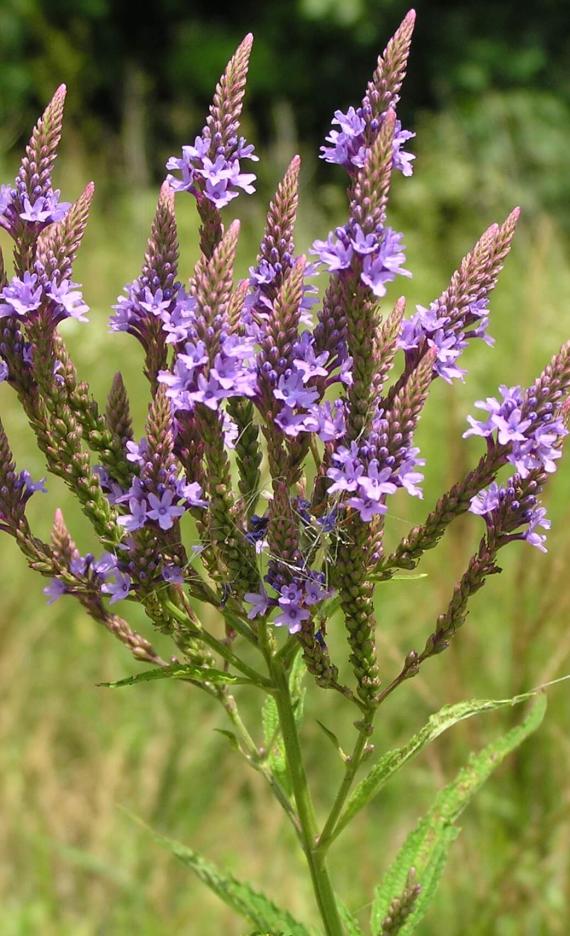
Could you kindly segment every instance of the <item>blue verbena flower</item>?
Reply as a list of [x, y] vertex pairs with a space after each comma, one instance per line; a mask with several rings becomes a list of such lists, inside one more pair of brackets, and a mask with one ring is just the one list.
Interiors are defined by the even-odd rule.
[[387, 284], [393, 281], [397, 275], [411, 276], [410, 272], [403, 267], [405, 260], [401, 234], [388, 227], [380, 226], [374, 232], [365, 235], [357, 222], [350, 220], [347, 224], [330, 233], [326, 241], [315, 241], [311, 250], [318, 258], [319, 262], [331, 272], [340, 273], [354, 269], [363, 281], [372, 291], [374, 295], [380, 298], [386, 294]]
[[169, 173], [167, 180], [174, 191], [190, 191], [197, 199], [206, 198], [219, 209], [225, 206], [240, 194], [240, 190], [251, 195], [254, 191], [255, 174], [241, 172], [240, 159], [258, 160], [252, 145], [247, 144], [243, 138], [236, 138], [229, 144], [218, 144], [203, 132], [201, 136], [196, 137], [194, 145], [183, 146], [181, 158], [171, 156], [166, 163], [166, 169], [180, 172], [180, 178]]
[[28, 317], [42, 309], [49, 313], [52, 322], [56, 324], [66, 318], [74, 318], [83, 322], [87, 321], [86, 313], [90, 310], [83, 300], [80, 285], [64, 279], [60, 281], [57, 274], [48, 278], [40, 263], [36, 263], [36, 272], [25, 271], [22, 277], [15, 276], [0, 292], [0, 318], [11, 316]]
[[132, 582], [131, 577], [126, 573], [117, 570], [114, 574], [114, 581], [103, 584], [101, 589], [103, 593], [109, 596], [111, 604], [127, 598], [129, 594]]
[[[356, 109], [351, 106], [345, 113], [340, 110], [335, 111], [332, 124], [340, 129], [331, 129], [325, 140], [330, 146], [321, 146], [320, 158], [329, 163], [339, 164], [352, 174], [364, 166], [370, 146], [380, 130], [383, 116], [372, 121], [370, 111], [365, 99], [362, 106]], [[412, 162], [416, 156], [403, 150], [404, 145], [416, 135], [412, 132], [402, 129], [401, 122], [396, 119], [393, 142], [393, 168], [401, 172], [405, 176], [411, 176], [413, 172]]]
[[542, 468], [548, 473], [554, 473], [557, 461], [561, 456], [560, 441], [568, 432], [562, 420], [553, 415], [551, 407], [546, 407], [542, 413], [538, 415], [534, 412], [532, 399], [527, 397], [519, 386], [511, 387], [501, 385], [499, 389], [502, 397], [501, 402], [492, 396], [476, 402], [477, 407], [490, 414], [487, 420], [476, 420], [473, 416], [468, 416], [470, 428], [464, 433], [464, 437], [475, 435], [494, 440], [496, 444], [508, 447], [506, 458], [523, 478], [533, 469]]

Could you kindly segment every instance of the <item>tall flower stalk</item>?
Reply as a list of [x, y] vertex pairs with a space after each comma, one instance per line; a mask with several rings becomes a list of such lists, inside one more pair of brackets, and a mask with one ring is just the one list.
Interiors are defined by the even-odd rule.
[[[500, 550], [522, 540], [544, 553], [549, 522], [540, 498], [561, 457], [570, 405], [570, 342], [564, 345], [529, 388], [501, 386], [499, 395], [477, 403], [485, 418], [469, 418], [468, 434], [484, 439], [485, 450], [477, 465], [455, 484], [389, 554], [384, 549], [384, 522], [398, 490], [421, 499], [424, 462], [414, 439], [433, 381], [464, 379], [459, 360], [474, 338], [491, 345], [489, 300], [512, 242], [520, 211], [489, 227], [459, 265], [442, 296], [409, 314], [395, 282], [408, 277], [403, 236], [389, 224], [389, 201], [395, 175], [411, 176], [414, 156], [405, 149], [413, 136], [396, 116], [416, 16], [410, 11], [380, 57], [359, 106], [336, 112], [320, 156], [347, 172], [346, 222], [312, 245], [309, 261], [294, 245], [301, 159], [294, 155], [270, 203], [260, 249], [245, 281], [234, 278], [240, 223], [225, 221], [224, 209], [242, 193], [253, 194], [255, 178], [241, 163], [258, 159], [239, 130], [253, 37], [247, 35], [226, 67], [200, 135], [169, 160], [141, 268], [115, 305], [109, 328], [131, 334], [143, 348], [149, 407], [142, 437], [135, 436], [126, 387], [120, 374], [115, 375], [104, 411], [78, 376], [58, 326], [66, 317], [85, 322], [89, 310], [72, 270], [87, 224], [94, 188], [90, 183], [74, 203], [62, 202], [51, 178], [61, 132], [65, 88], [59, 88], [34, 129], [14, 183], [0, 189], [0, 223], [14, 240], [13, 270], [0, 266], [0, 378], [15, 390], [51, 473], [62, 478], [89, 519], [101, 548], [82, 556], [58, 510], [49, 543], [33, 534], [26, 516], [27, 501], [45, 486], [17, 468], [5, 432], [0, 424], [0, 528], [14, 539], [30, 566], [48, 579], [44, 592], [51, 603], [68, 594], [130, 650], [135, 660], [151, 667], [113, 686], [172, 677], [208, 694], [228, 714], [234, 746], [266, 782], [293, 828], [305, 855], [323, 931], [331, 936], [362, 931], [336, 894], [327, 865], [328, 852], [346, 825], [413, 752], [463, 718], [507, 704], [486, 700], [443, 709], [402, 750], [389, 753], [357, 781], [373, 750], [372, 737], [379, 707], [432, 657], [443, 652], [466, 620], [471, 597], [497, 572]], [[372, 933], [409, 933], [420, 922], [443, 866], [455, 818], [496, 763], [539, 724], [543, 709], [538, 703], [523, 723], [475, 758], [468, 772], [441, 794], [384, 879], [373, 902]], [[420, 650], [410, 648], [396, 677], [385, 675], [377, 597], [384, 581], [415, 568], [458, 516], [470, 512], [482, 519], [481, 542]], [[354, 710], [356, 731], [351, 754], [344, 753], [334, 732], [326, 730], [342, 761], [342, 776], [326, 807], [313, 801], [304, 750], [301, 683], [304, 677], [315, 687], [335, 692]], [[174, 844], [175, 853], [233, 906], [264, 931], [301, 934], [309, 931], [262, 895], [210, 866], [199, 855]], [[200, 255], [189, 283], [179, 279], [176, 198], [193, 197], [200, 220]], [[139, 602], [153, 627], [173, 643], [167, 661], [113, 609]], [[243, 721], [234, 687], [263, 697], [262, 740]], [[224, 629], [210, 629], [202, 618], [204, 604], [214, 609]]]

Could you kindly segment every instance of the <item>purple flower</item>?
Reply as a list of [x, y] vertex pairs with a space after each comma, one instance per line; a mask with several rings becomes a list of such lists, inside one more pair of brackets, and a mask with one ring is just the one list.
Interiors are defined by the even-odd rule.
[[9, 376], [9, 370], [7, 365], [3, 358], [0, 358], [0, 382], [7, 380]]
[[289, 406], [284, 406], [275, 417], [275, 422], [285, 434], [290, 436], [295, 437], [304, 429], [305, 414], [297, 413]]
[[150, 506], [146, 513], [146, 517], [157, 522], [162, 530], [167, 530], [171, 529], [177, 519], [184, 514], [185, 510], [183, 506], [173, 504], [175, 494], [170, 490], [166, 490], [160, 497], [153, 493], [148, 494], [148, 502]]
[[358, 489], [367, 499], [374, 500], [378, 500], [386, 494], [393, 494], [397, 489], [395, 484], [389, 480], [392, 474], [391, 468], [386, 467], [379, 470], [378, 460], [372, 459], [365, 473], [360, 476], [357, 483]]
[[327, 401], [311, 408], [310, 412], [305, 416], [300, 426], [301, 430], [315, 433], [323, 442], [330, 442], [344, 437], [346, 430], [346, 424], [344, 406], [342, 400], [336, 400], [333, 404]]
[[[331, 130], [325, 140], [331, 146], [321, 146], [321, 158], [327, 162], [342, 165], [351, 173], [364, 166], [368, 150], [366, 143], [366, 130], [373, 127], [377, 134], [381, 126], [383, 115], [378, 119], [371, 120], [370, 106], [365, 98], [362, 106], [357, 109], [350, 107], [346, 113], [336, 110], [332, 123], [340, 128]], [[402, 172], [404, 176], [412, 176], [412, 164], [415, 155], [405, 152], [402, 148], [407, 141], [415, 136], [413, 132], [402, 130], [400, 121], [396, 119], [394, 131], [392, 168]]]
[[308, 407], [318, 398], [318, 393], [316, 390], [304, 387], [303, 374], [297, 371], [292, 371], [286, 376], [282, 374], [278, 381], [277, 387], [274, 391], [274, 396], [278, 399], [283, 401], [289, 407]]
[[108, 552], [103, 552], [99, 559], [95, 560], [92, 564], [92, 569], [98, 576], [105, 577], [111, 573], [115, 573], [117, 570], [117, 560], [116, 556]]
[[167, 180], [174, 191], [189, 191], [197, 197], [208, 198], [219, 210], [239, 195], [240, 190], [250, 194], [254, 192], [255, 174], [241, 172], [240, 159], [244, 158], [257, 161], [253, 146], [246, 144], [243, 138], [234, 138], [233, 144], [216, 149], [207, 132], [196, 138], [193, 146], [183, 146], [181, 158], [171, 157], [166, 164], [167, 169], [181, 172], [181, 179], [169, 174]]
[[377, 249], [374, 253], [367, 254], [364, 258], [361, 278], [364, 283], [369, 286], [373, 293], [380, 298], [386, 294], [386, 284], [394, 280], [398, 274], [408, 277], [412, 274], [401, 266], [405, 261], [402, 243], [402, 235], [389, 228], [385, 228]]
[[302, 375], [303, 383], [307, 383], [312, 377], [319, 376], [328, 377], [328, 371], [325, 365], [329, 357], [329, 352], [325, 351], [318, 355], [315, 354], [313, 335], [308, 331], [304, 331], [295, 345], [293, 352], [294, 356], [293, 361], [294, 366]]
[[280, 605], [280, 612], [275, 619], [273, 623], [277, 626], [286, 626], [291, 634], [298, 633], [302, 628], [302, 622], [310, 617], [309, 611], [299, 605], [290, 603], [292, 604]]
[[102, 592], [110, 596], [110, 603], [112, 604], [128, 597], [129, 592], [131, 585], [131, 577], [127, 574], [117, 570], [114, 574], [115, 581], [111, 583], [107, 583], [102, 586]]
[[500, 500], [500, 489], [498, 483], [494, 482], [488, 488], [480, 492], [472, 498], [469, 510], [473, 513], [479, 515], [484, 516], [492, 512], [499, 506]]
[[387, 507], [375, 499], [371, 499], [364, 496], [357, 496], [348, 499], [347, 504], [358, 511], [362, 520], [368, 522], [376, 515], [386, 513]]
[[32, 205], [28, 196], [24, 194], [23, 201], [24, 210], [19, 213], [19, 217], [31, 223], [44, 225], [62, 220], [72, 204], [59, 201], [60, 194], [59, 190], [53, 190], [44, 195], [37, 195]]
[[129, 509], [131, 511], [127, 514], [118, 518], [118, 522], [127, 532], [133, 532], [143, 527], [147, 518], [147, 512], [148, 506], [146, 500], [137, 496], [128, 496]]
[[202, 488], [198, 482], [181, 482], [177, 489], [178, 495], [179, 497], [183, 498], [187, 505], [195, 507], [207, 507], [208, 503], [203, 497]]
[[314, 579], [315, 580], [310, 580], [305, 583], [303, 596], [305, 604], [310, 606], [319, 603], [330, 595], [330, 592], [324, 588], [321, 581]]
[[551, 528], [551, 522], [546, 516], [546, 509], [540, 506], [536, 506], [532, 511], [528, 521], [528, 531], [524, 534], [524, 538], [528, 543], [542, 552], [546, 554], [547, 550], [545, 545], [546, 539], [546, 535], [537, 532], [537, 526], [547, 530]]
[[280, 607], [284, 607], [291, 604], [299, 604], [302, 599], [302, 592], [301, 588], [294, 584], [282, 586], [278, 602]]
[[359, 478], [364, 473], [364, 468], [359, 459], [357, 443], [352, 443], [350, 450], [342, 446], [332, 455], [333, 461], [340, 467], [332, 467], [327, 470], [327, 477], [333, 480], [333, 484], [329, 487], [329, 494], [341, 491], [356, 492]]
[[270, 600], [264, 588], [262, 586], [259, 593], [253, 593], [249, 592], [244, 594], [244, 600], [251, 606], [247, 613], [248, 619], [253, 619], [260, 615], [264, 615], [270, 605]]
[[353, 254], [353, 247], [343, 228], [337, 228], [335, 232], [331, 232], [328, 237], [327, 241], [317, 240], [312, 245], [311, 252], [317, 256], [318, 260], [322, 265], [326, 266], [329, 272], [337, 272], [349, 269], [351, 265]]
[[129, 439], [126, 443], [126, 456], [127, 460], [136, 464], [141, 465], [144, 463], [148, 454], [148, 445], [147, 441], [144, 437], [139, 444]]
[[0, 318], [13, 315], [23, 316], [35, 311], [40, 307], [43, 295], [42, 285], [38, 283], [38, 274], [26, 271], [22, 278], [15, 276], [11, 281], [0, 293], [0, 298], [4, 300], [0, 305]]
[[43, 592], [47, 597], [47, 603], [51, 605], [57, 601], [62, 595], [66, 593], [66, 587], [62, 581], [57, 578], [52, 578], [48, 586], [44, 587]]
[[53, 304], [52, 312], [56, 321], [59, 321], [64, 318], [71, 317], [83, 322], [87, 321], [85, 313], [89, 312], [89, 308], [83, 300], [80, 285], [64, 279], [61, 283], [52, 282], [48, 285], [47, 293]]
[[173, 564], [163, 565], [161, 572], [161, 575], [165, 582], [172, 585], [184, 585], [184, 576], [182, 570], [177, 566]]
[[347, 168], [364, 166], [366, 151], [364, 144], [364, 134], [366, 123], [360, 112], [351, 106], [346, 113], [336, 109], [331, 124], [338, 126], [340, 130], [331, 129], [326, 139], [330, 146], [321, 146], [321, 158], [326, 162], [343, 165]]

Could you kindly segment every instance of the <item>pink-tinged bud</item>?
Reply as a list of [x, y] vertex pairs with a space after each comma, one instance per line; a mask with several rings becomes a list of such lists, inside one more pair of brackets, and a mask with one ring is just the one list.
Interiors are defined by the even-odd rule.
[[253, 42], [253, 34], [246, 35], [229, 62], [216, 88], [207, 123], [211, 137], [221, 146], [226, 147], [236, 134], [240, 115], [242, 110], [250, 55]]
[[368, 85], [365, 99], [370, 105], [373, 117], [380, 116], [387, 108], [397, 105], [402, 84], [405, 77], [416, 15], [413, 9], [407, 14], [394, 35], [389, 41], [383, 54], [379, 57], [377, 67]]

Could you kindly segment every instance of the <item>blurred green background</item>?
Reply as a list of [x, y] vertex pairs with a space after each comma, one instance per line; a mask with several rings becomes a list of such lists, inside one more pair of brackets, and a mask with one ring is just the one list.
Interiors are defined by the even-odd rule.
[[[189, 933], [201, 936], [245, 934], [246, 928], [126, 817], [123, 807], [254, 881], [297, 914], [310, 920], [313, 903], [295, 844], [257, 775], [248, 774], [215, 728], [224, 727], [221, 713], [179, 684], [154, 684], [114, 693], [95, 686], [135, 670], [129, 656], [67, 599], [47, 608], [40, 580], [27, 571], [12, 541], [2, 542], [0, 690], [0, 880], [2, 936]], [[407, 9], [394, 0], [273, 0], [262, 4], [245, 1], [222, 14], [206, 3], [165, 0], [146, 4], [144, 14], [130, 3], [96, 0], [3, 0], [0, 7], [0, 160], [3, 182], [13, 178], [27, 133], [58, 83], [69, 83], [66, 131], [55, 180], [72, 199], [92, 177], [99, 191], [77, 271], [92, 309], [90, 326], [69, 323], [65, 330], [81, 373], [102, 400], [116, 368], [124, 371], [141, 432], [147, 400], [138, 345], [128, 335], [109, 335], [106, 324], [111, 303], [139, 268], [165, 159], [200, 129], [213, 86], [237, 42], [249, 29], [256, 33], [244, 127], [260, 153], [259, 194], [237, 205], [243, 224], [239, 261], [242, 274], [253, 260], [263, 227], [264, 207], [293, 152], [304, 157], [298, 243], [302, 249], [344, 217], [343, 174], [315, 159], [334, 108], [358, 102], [379, 52]], [[504, 383], [528, 383], [570, 332], [570, 27], [570, 14], [565, 0], [550, 0], [523, 10], [518, 2], [419, 3], [417, 30], [401, 110], [405, 125], [417, 131], [415, 176], [395, 183], [390, 222], [404, 232], [414, 279], [405, 285], [410, 303], [427, 303], [442, 291], [459, 260], [485, 227], [519, 203], [524, 210], [515, 245], [491, 304], [496, 348], [469, 348], [465, 385], [436, 385], [418, 435], [427, 463], [425, 504], [399, 499], [387, 522], [388, 537], [394, 543], [478, 457], [481, 443], [461, 440], [466, 415], [477, 398]], [[565, 683], [551, 690], [547, 723], [490, 782], [466, 815], [443, 886], [422, 931], [429, 936], [541, 936], [570, 930], [570, 708]], [[467, 625], [452, 648], [386, 702], [375, 739], [378, 751], [402, 742], [441, 704], [475, 696], [502, 698], [570, 672], [569, 588], [570, 468], [565, 463], [546, 497], [554, 525], [546, 557], [519, 543], [504, 555], [505, 570], [477, 596]], [[347, 903], [365, 919], [373, 886], [431, 797], [469, 753], [504, 728], [509, 717], [490, 716], [461, 725], [435, 743], [339, 841], [332, 867]], [[378, 597], [380, 651], [386, 680], [396, 673], [404, 653], [422, 643], [479, 539], [481, 521], [471, 516], [453, 526], [447, 542], [425, 560], [426, 579], [383, 585]], [[352, 716], [328, 693], [310, 689], [304, 733], [318, 800], [329, 803], [332, 777], [341, 768], [315, 721], [319, 718], [347, 739]], [[39, 535], [47, 536], [54, 507], [60, 503], [82, 549], [93, 541], [59, 481], [51, 481], [49, 495], [32, 500], [29, 511]], [[40, 477], [44, 468], [8, 386], [2, 385], [0, 407], [21, 465]], [[185, 275], [196, 259], [196, 222], [190, 197], [177, 198]], [[244, 696], [246, 716], [253, 720], [258, 700]], [[339, 654], [344, 653], [342, 633], [331, 638]]]

